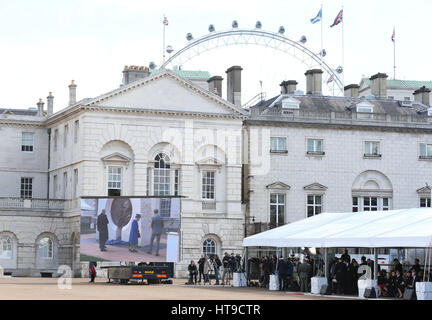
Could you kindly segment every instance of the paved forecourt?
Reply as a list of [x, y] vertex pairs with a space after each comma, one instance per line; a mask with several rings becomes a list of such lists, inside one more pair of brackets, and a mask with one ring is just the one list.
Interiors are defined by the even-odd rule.
[[138, 299], [145, 300], [253, 300], [334, 300], [335, 298], [328, 297], [314, 296], [308, 294], [304, 295], [299, 293], [275, 292], [260, 288], [239, 288], [216, 286], [190, 286], [184, 285], [186, 279], [175, 279], [173, 285], [141, 285], [135, 284], [123, 285], [107, 283], [105, 279], [96, 279], [96, 283], [90, 284], [87, 279], [77, 278], [72, 280], [72, 289], [59, 289], [58, 284], [59, 278], [4, 278], [0, 280], [0, 300], [96, 300], [134, 300]]

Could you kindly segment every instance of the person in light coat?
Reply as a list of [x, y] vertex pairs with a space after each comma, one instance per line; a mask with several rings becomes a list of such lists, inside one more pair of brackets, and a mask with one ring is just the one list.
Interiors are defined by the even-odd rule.
[[210, 262], [210, 261], [207, 256], [205, 256], [204, 267], [203, 271], [204, 279], [204, 286], [206, 283], [210, 284], [209, 273], [214, 270], [213, 269], [213, 268]]

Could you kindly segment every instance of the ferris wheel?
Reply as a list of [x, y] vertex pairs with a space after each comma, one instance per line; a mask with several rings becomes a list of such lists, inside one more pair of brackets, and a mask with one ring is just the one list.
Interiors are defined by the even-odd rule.
[[[344, 69], [340, 66], [333, 68], [326, 63], [324, 59], [326, 55], [325, 48], [317, 54], [313, 52], [304, 45], [307, 41], [306, 36], [302, 36], [299, 41], [295, 41], [284, 35], [285, 29], [282, 25], [277, 32], [265, 31], [261, 29], [261, 22], [257, 21], [254, 29], [239, 28], [236, 19], [232, 23], [232, 29], [220, 31], [216, 31], [214, 25], [211, 24], [208, 29], [209, 33], [195, 40], [191, 33], [187, 33], [186, 38], [188, 41], [187, 45], [175, 52], [172, 46], [167, 46], [166, 51], [170, 54], [174, 52], [167, 60], [162, 63], [159, 69], [165, 69], [168, 67], [181, 66], [193, 58], [213, 49], [230, 46], [241, 45], [256, 45], [280, 51], [291, 56], [307, 66], [308, 69], [319, 68], [323, 70], [323, 84], [327, 86], [336, 95], [343, 95], [344, 91], [343, 75]], [[154, 69], [156, 66], [154, 62], [150, 62], [150, 68]]]

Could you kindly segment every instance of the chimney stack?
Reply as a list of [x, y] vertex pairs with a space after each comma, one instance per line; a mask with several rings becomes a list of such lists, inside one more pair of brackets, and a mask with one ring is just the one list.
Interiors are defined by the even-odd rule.
[[415, 101], [420, 102], [425, 105], [429, 107], [430, 105], [430, 97], [431, 89], [427, 88], [424, 86], [420, 88], [413, 93]]
[[207, 80], [209, 88], [209, 91], [212, 92], [221, 97], [222, 95], [222, 84], [223, 78], [220, 76], [213, 76]]
[[344, 96], [347, 97], [358, 98], [359, 96], [359, 90], [360, 86], [356, 84], [351, 84], [349, 85], [344, 87]]
[[130, 66], [125, 66], [123, 72], [123, 84], [126, 85], [135, 81], [140, 80], [149, 76], [150, 75], [150, 71], [149, 67], [143, 66], [136, 66], [132, 65]]
[[227, 75], [227, 100], [237, 106], [241, 107], [241, 72], [243, 69], [239, 66], [232, 66], [226, 71]]
[[287, 92], [289, 94], [294, 94], [294, 93], [297, 89], [297, 83], [298, 85], [297, 81], [293, 80], [288, 80], [287, 82], [286, 80]]
[[47, 112], [48, 116], [52, 114], [53, 114], [53, 103], [54, 95], [53, 97], [52, 92], [49, 92], [49, 94], [47, 98]]
[[371, 82], [371, 94], [375, 96], [376, 98], [381, 99], [386, 99], [387, 97], [387, 80], [388, 76], [384, 73], [378, 73], [374, 75], [369, 79]]
[[320, 69], [311, 69], [313, 70], [309, 70], [305, 73], [306, 77], [306, 94], [318, 95], [322, 95], [322, 77], [323, 71]]
[[44, 103], [41, 98], [40, 100], [39, 98], [39, 102], [37, 104], [38, 111], [37, 115], [41, 117], [43, 116]]
[[76, 85], [74, 80], [72, 80], [70, 85], [69, 86], [69, 106], [72, 105], [76, 103], [76, 89], [77, 85]]

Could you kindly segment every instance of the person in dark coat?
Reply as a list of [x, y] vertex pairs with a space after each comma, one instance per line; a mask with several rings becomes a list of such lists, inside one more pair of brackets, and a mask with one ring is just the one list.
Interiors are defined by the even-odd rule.
[[402, 265], [396, 257], [393, 262], [394, 268], [395, 271], [399, 271], [399, 272], [402, 276], [403, 272], [403, 267]]
[[189, 275], [189, 279], [188, 284], [195, 284], [196, 286], [197, 280], [197, 274], [198, 272], [197, 267], [194, 261], [195, 260], [191, 260], [191, 261], [188, 267]]
[[336, 293], [337, 292], [336, 273], [336, 266], [338, 262], [338, 258], [337, 257], [333, 257], [333, 259], [329, 267], [329, 274], [327, 280], [328, 278], [328, 284], [332, 289], [332, 293]]
[[298, 266], [298, 271], [300, 282], [300, 291], [303, 292], [309, 292], [309, 290], [308, 286], [311, 272], [312, 268], [311, 266], [306, 259]]
[[351, 259], [349, 253], [348, 255], [348, 250], [345, 250], [341, 257], [342, 261], [347, 261], [348, 263]]
[[205, 256], [206, 255], [202, 254], [200, 259], [198, 261], [199, 280], [198, 282], [201, 283], [201, 277], [204, 277], [204, 268]]
[[357, 282], [357, 278], [356, 271], [355, 267], [347, 260], [345, 262], [347, 269], [347, 273], [345, 287], [345, 293], [348, 294], [354, 294], [355, 292], [355, 283]]
[[136, 214], [135, 218], [132, 222], [129, 239], [129, 251], [132, 252], [137, 252], [136, 247], [138, 243], [138, 239], [140, 236], [139, 230], [139, 226], [138, 222], [140, 221], [141, 217], [141, 215], [140, 214]]
[[222, 260], [223, 269], [222, 276], [222, 283], [223, 285], [228, 284], [229, 280], [229, 271], [230, 273], [229, 264], [230, 257], [229, 255], [226, 251]]
[[218, 256], [219, 255], [214, 255], [213, 264], [214, 264], [213, 269], [215, 273], [215, 277], [216, 281], [215, 285], [219, 285], [219, 269], [222, 265], [222, 263]]
[[97, 229], [99, 233], [99, 246], [101, 251], [106, 251], [106, 245], [105, 247], [106, 242], [108, 239], [108, 226], [109, 222], [104, 209], [103, 208], [100, 214], [97, 219]]
[[282, 255], [278, 261], [277, 269], [279, 284], [279, 291], [283, 291], [286, 290], [287, 285], [286, 281], [288, 272], [288, 265], [286, 261], [284, 260]]
[[347, 277], [347, 268], [346, 264], [341, 260], [343, 259], [339, 259], [338, 263], [337, 263], [335, 268], [337, 285], [337, 294], [342, 294], [346, 293], [344, 291], [346, 284], [345, 284]]
[[154, 209], [154, 215], [152, 218], [151, 227], [152, 229], [152, 233], [150, 243], [150, 248], [148, 252], [147, 253], [151, 254], [152, 252], [153, 242], [156, 237], [156, 239], [157, 247], [155, 256], [159, 256], [159, 250], [161, 234], [163, 233], [163, 229], [164, 225], [163, 219], [158, 213], [158, 209]]
[[410, 271], [413, 271], [413, 269], [416, 273], [417, 276], [421, 270], [421, 267], [419, 263], [419, 259], [415, 259], [414, 261], [414, 265], [410, 268]]
[[286, 284], [285, 288], [287, 291], [288, 287], [291, 289], [292, 289], [293, 274], [294, 270], [294, 266], [291, 260], [292, 259], [286, 258], [287, 269]]
[[411, 271], [411, 275], [408, 279], [407, 284], [407, 288], [412, 289], [413, 289], [413, 299], [416, 300], [416, 283], [421, 281], [420, 277], [418, 276], [415, 270], [413, 270]]

